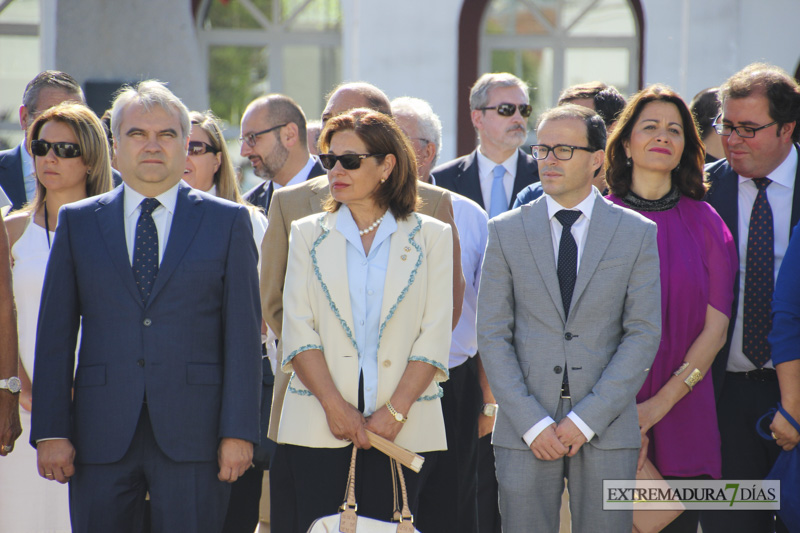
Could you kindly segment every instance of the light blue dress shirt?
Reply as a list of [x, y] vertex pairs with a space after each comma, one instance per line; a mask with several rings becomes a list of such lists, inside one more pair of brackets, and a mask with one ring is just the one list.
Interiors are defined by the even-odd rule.
[[390, 237], [397, 229], [397, 223], [391, 212], [387, 211], [383, 220], [377, 229], [369, 254], [365, 254], [358, 227], [346, 205], [341, 205], [335, 228], [347, 240], [346, 251], [347, 273], [352, 312], [354, 337], [358, 348], [359, 370], [363, 374], [364, 386], [364, 415], [368, 416], [376, 410], [378, 375], [378, 363], [377, 354], [382, 302], [390, 251]]

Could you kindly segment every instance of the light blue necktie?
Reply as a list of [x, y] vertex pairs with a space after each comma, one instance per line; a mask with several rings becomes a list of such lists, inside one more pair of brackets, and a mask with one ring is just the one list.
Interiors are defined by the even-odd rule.
[[508, 209], [508, 202], [503, 182], [503, 178], [505, 174], [505, 168], [501, 165], [497, 165], [493, 171], [493, 181], [492, 185], [490, 210], [489, 214], [491, 218], [503, 213]]

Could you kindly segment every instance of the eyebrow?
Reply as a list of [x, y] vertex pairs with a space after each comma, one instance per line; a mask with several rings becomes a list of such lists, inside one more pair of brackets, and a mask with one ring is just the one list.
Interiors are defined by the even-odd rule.
[[[173, 128], [166, 128], [168, 129], [161, 130], [156, 133], [159, 135], [166, 133], [178, 136], [177, 130]], [[132, 127], [126, 131], [126, 135], [129, 135], [133, 133], [145, 132], [145, 128], [136, 127]]]
[[[746, 121], [740, 121], [738, 124], [746, 126], [759, 126], [759, 124], [755, 122], [748, 120], [744, 120]], [[722, 118], [723, 122], [727, 122], [733, 124], [735, 123], [729, 119]]]
[[[648, 118], [644, 118], [643, 117], [642, 122], [654, 122], [658, 123], [660, 121], [657, 119]], [[683, 124], [676, 122], [670, 122], [667, 124], [677, 126], [683, 128]]]

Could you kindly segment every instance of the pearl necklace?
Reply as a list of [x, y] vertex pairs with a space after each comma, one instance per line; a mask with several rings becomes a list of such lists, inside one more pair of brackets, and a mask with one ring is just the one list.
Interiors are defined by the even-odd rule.
[[380, 225], [386, 214], [385, 212], [381, 217], [376, 220], [375, 222], [365, 229], [359, 231], [360, 236], [362, 236], [366, 235], [374, 230]]

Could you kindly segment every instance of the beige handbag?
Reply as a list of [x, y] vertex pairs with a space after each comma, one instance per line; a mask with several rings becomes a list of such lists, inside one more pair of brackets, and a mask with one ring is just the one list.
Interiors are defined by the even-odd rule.
[[[355, 472], [357, 448], [353, 446], [350, 468], [347, 483], [345, 499], [337, 514], [321, 517], [314, 521], [306, 533], [420, 533], [413, 525], [413, 518], [409, 508], [405, 482], [401, 467], [394, 459], [390, 459], [394, 493], [394, 514], [392, 522], [386, 522], [357, 515], [357, 504], [355, 500]], [[398, 498], [398, 485], [401, 498]]]
[[[679, 516], [684, 510], [683, 505], [676, 502], [680, 508], [667, 510], [638, 510], [634, 507], [633, 518], [633, 533], [655, 533], [659, 532]], [[645, 480], [656, 481], [660, 480], [664, 483], [662, 488], [668, 488], [668, 484], [663, 479], [655, 465], [647, 458], [645, 464], [637, 474], [637, 480]]]

